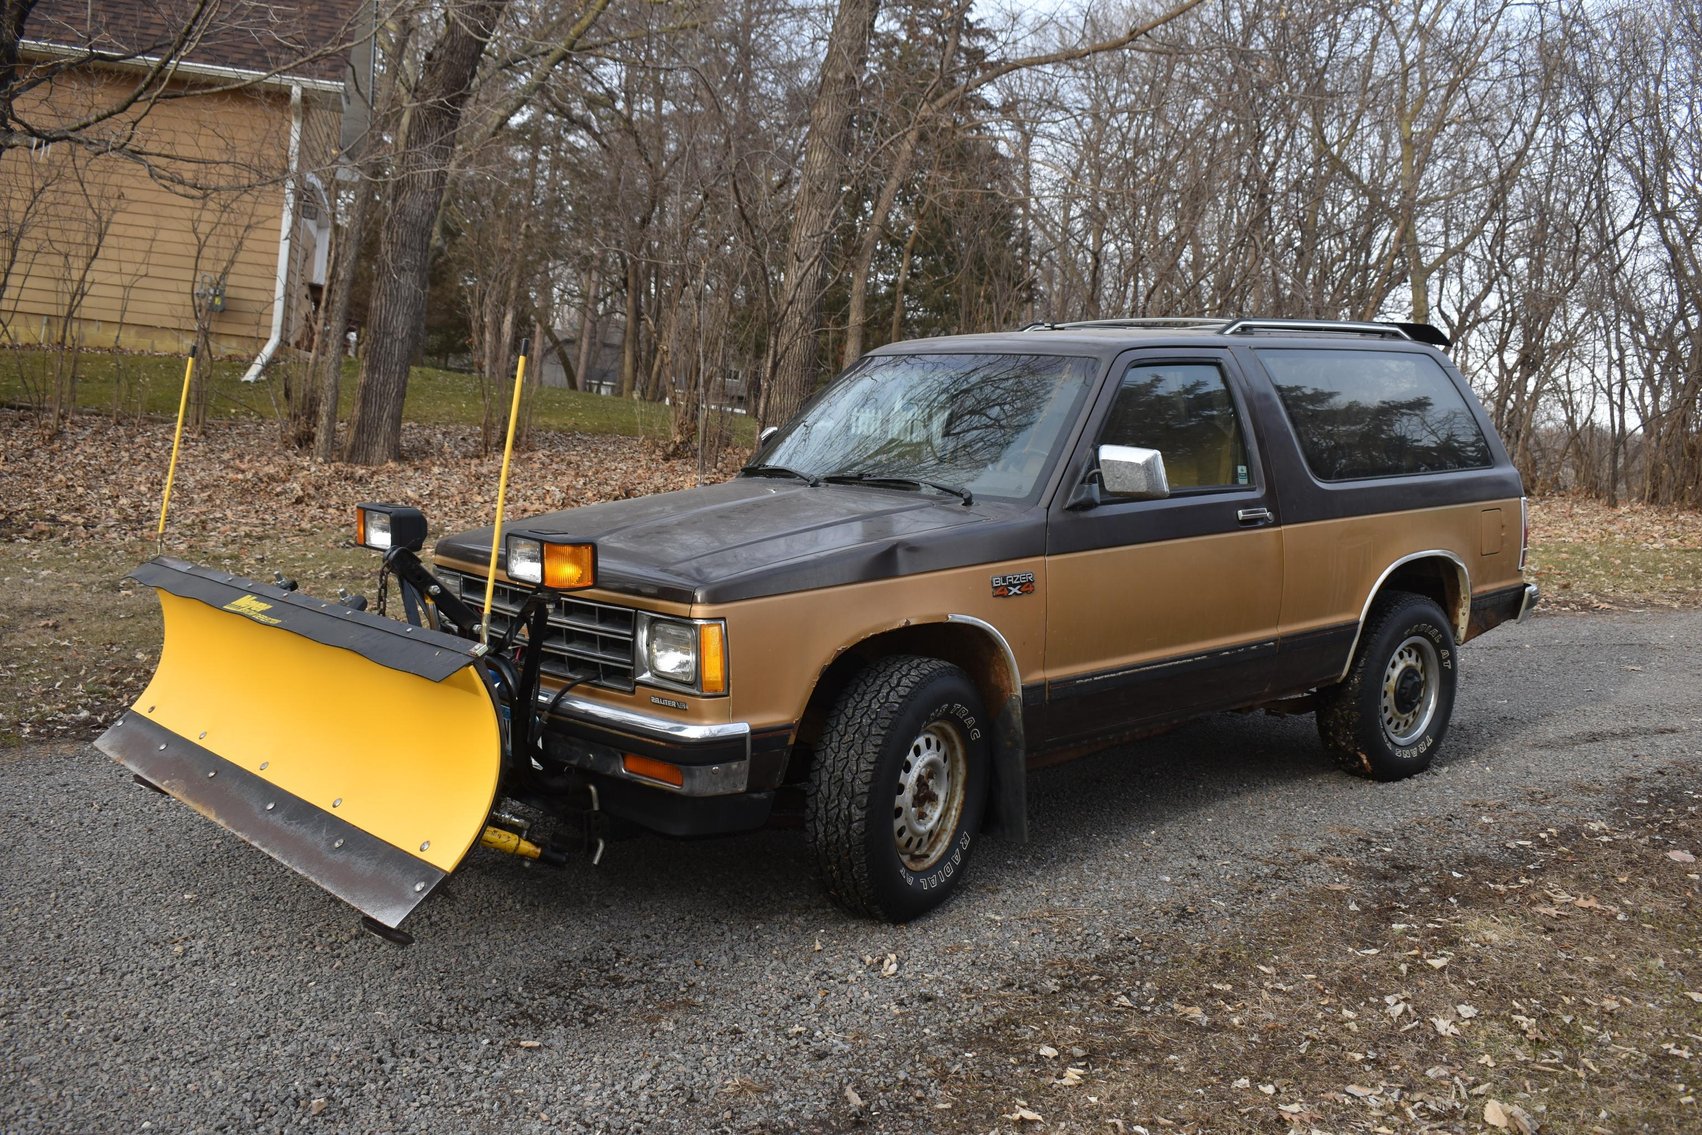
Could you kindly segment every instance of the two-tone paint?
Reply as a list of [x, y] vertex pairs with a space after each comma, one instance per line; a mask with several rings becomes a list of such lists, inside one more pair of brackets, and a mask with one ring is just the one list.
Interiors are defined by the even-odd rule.
[[[1493, 462], [1483, 469], [1327, 483], [1312, 476], [1258, 355], [1258, 338], [1191, 332], [1076, 331], [944, 339], [883, 350], [1071, 354], [1095, 358], [1101, 379], [1083, 414], [1052, 459], [1033, 500], [961, 502], [944, 494], [754, 478], [530, 518], [525, 528], [598, 542], [599, 586], [581, 596], [667, 615], [726, 620], [730, 682], [726, 696], [696, 697], [639, 685], [631, 693], [581, 686], [558, 698], [546, 732], [556, 754], [599, 778], [608, 810], [669, 833], [691, 834], [756, 826], [767, 820], [776, 788], [799, 781], [815, 730], [845, 683], [874, 656], [899, 653], [947, 658], [972, 675], [995, 722], [995, 817], [1021, 831], [1024, 766], [1210, 711], [1278, 702], [1341, 679], [1375, 597], [1387, 587], [1423, 593], [1439, 602], [1461, 642], [1527, 610], [1531, 595], [1522, 577], [1522, 490], [1517, 473], [1459, 372], [1430, 347], [1379, 340], [1366, 348], [1422, 352], [1442, 363], [1488, 438]], [[1091, 487], [1096, 441], [1123, 372], [1133, 363], [1208, 362], [1223, 373], [1241, 419], [1249, 464], [1248, 483], [1145, 501], [1110, 499]], [[487, 528], [442, 541], [436, 555], [443, 565], [482, 574], [492, 533]], [[669, 760], [685, 768], [684, 785], [663, 785], [625, 772], [620, 757], [627, 752]], [[1351, 350], [1337, 337], [1315, 341]]]

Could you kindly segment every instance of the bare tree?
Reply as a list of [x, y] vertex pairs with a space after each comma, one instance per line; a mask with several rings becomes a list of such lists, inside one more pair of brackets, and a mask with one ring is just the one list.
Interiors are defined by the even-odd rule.
[[[378, 262], [368, 322], [368, 336], [344, 458], [357, 463], [374, 464], [399, 458], [401, 417], [410, 366], [418, 352], [424, 325], [432, 237], [460, 138], [463, 111], [473, 91], [481, 60], [508, 6], [508, 0], [451, 0], [442, 7], [442, 19], [414, 77], [402, 89], [404, 104], [387, 182], [378, 246]], [[590, 0], [585, 8], [569, 19], [539, 65], [551, 69], [577, 51], [609, 0]], [[521, 87], [529, 93], [534, 84], [530, 81]]]
[[[775, 329], [766, 360], [759, 420], [766, 422], [791, 416], [817, 378], [814, 369], [815, 325], [823, 287], [822, 274], [833, 225], [841, 203], [844, 137], [878, 8], [872, 0], [840, 0], [830, 33], [820, 86], [814, 101], [792, 211], [791, 235], [781, 265], [782, 281]], [[1201, 0], [1183, 0], [1154, 16], [1134, 20], [1125, 30], [1105, 38], [1083, 40], [1052, 50], [1005, 59], [991, 59], [935, 96], [928, 108], [936, 114], [954, 106], [967, 95], [1015, 73], [1121, 50], [1198, 6]]]

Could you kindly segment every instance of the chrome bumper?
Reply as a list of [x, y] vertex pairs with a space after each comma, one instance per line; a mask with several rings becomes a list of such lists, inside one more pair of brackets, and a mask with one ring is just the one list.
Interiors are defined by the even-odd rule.
[[721, 796], [747, 792], [749, 785], [751, 727], [744, 722], [706, 724], [685, 722], [612, 706], [569, 695], [556, 702], [553, 693], [538, 695], [540, 714], [555, 702], [549, 718], [570, 728], [577, 721], [598, 729], [679, 750], [681, 756], [689, 758], [692, 749], [705, 748], [743, 753], [706, 763], [674, 762], [683, 774], [683, 784], [678, 786], [626, 772], [618, 747], [588, 738], [561, 755], [573, 767], [685, 796]]

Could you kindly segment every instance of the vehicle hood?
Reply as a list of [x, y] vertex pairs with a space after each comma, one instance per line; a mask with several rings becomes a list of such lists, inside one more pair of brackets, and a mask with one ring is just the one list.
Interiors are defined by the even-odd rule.
[[[809, 485], [797, 482], [747, 476], [726, 483], [555, 512], [510, 523], [506, 530], [595, 541], [598, 549], [597, 588], [688, 603], [719, 603], [986, 563], [993, 564], [1043, 554], [1043, 513], [1032, 505], [979, 501], [969, 508], [950, 496], [856, 485]], [[489, 561], [490, 526], [445, 538], [436, 547], [437, 558], [480, 565]]]

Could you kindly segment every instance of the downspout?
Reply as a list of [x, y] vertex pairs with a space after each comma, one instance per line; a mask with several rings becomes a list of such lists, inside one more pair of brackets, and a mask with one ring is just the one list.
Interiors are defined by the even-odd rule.
[[282, 341], [296, 217], [296, 173], [299, 157], [302, 123], [302, 86], [292, 83], [290, 90], [290, 113], [291, 119], [286, 172], [283, 184], [284, 198], [272, 311], [272, 322], [270, 336], [243, 377], [243, 383], [252, 383], [259, 380], [264, 369], [271, 361]]

